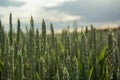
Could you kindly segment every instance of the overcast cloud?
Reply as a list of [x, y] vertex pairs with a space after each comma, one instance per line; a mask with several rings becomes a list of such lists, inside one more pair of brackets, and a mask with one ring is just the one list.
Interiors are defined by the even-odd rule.
[[19, 2], [12, 0], [0, 0], [0, 6], [3, 7], [16, 6], [17, 7], [21, 6], [25, 4], [25, 2]]
[[84, 21], [93, 22], [91, 21], [96, 22], [113, 22], [120, 21], [120, 9], [119, 11], [120, 5], [120, 0], [77, 0], [70, 2], [66, 2], [58, 6], [54, 7], [50, 7], [44, 8], [51, 11], [52, 10], [57, 10], [63, 12], [65, 12], [72, 15], [82, 16], [83, 20]]
[[[120, 9], [119, 11], [120, 5], [120, 0], [0, 0], [0, 18], [5, 26], [5, 29], [7, 29], [6, 25], [10, 24], [9, 23], [9, 13], [11, 12], [13, 15], [13, 24], [16, 25], [17, 20], [19, 17], [23, 25], [22, 28], [25, 28], [26, 24], [29, 26], [29, 22], [31, 15], [34, 17], [35, 23], [37, 26], [37, 28], [40, 27], [42, 19], [45, 19], [47, 25], [49, 28], [49, 24], [52, 22], [53, 22], [55, 29], [62, 29], [68, 26], [68, 25], [72, 26], [73, 24], [73, 22], [77, 21], [77, 23], [79, 26], [83, 25], [87, 25], [91, 24], [95, 25], [112, 24], [120, 24]], [[16, 26], [13, 27], [16, 28]]]

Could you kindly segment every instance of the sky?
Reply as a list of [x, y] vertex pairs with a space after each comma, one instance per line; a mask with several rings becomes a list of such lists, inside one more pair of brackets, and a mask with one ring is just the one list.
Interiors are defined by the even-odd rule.
[[41, 21], [44, 19], [46, 22], [47, 28], [48, 30], [51, 22], [52, 22], [54, 26], [54, 28], [58, 30], [66, 28], [69, 25], [71, 27], [76, 24], [75, 28], [76, 27], [85, 26], [92, 24], [96, 26], [109, 25], [119, 25], [120, 23], [120, 9], [119, 11], [120, 5], [120, 0], [0, 0], [0, 18], [5, 27], [6, 30], [9, 29], [9, 25], [8, 27], [9, 21], [9, 14], [12, 13], [13, 25], [14, 29], [16, 29], [16, 25], [18, 17], [21, 21], [22, 25], [22, 29], [26, 29], [25, 28], [27, 25], [29, 28], [30, 17], [33, 16], [35, 23], [35, 27], [41, 29]]

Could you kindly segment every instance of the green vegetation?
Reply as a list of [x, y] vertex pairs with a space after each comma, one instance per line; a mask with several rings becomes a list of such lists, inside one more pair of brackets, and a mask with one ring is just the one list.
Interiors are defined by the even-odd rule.
[[76, 28], [73, 32], [69, 32], [69, 25], [67, 29], [63, 30], [61, 34], [55, 34], [55, 33], [52, 22], [50, 25], [51, 33], [47, 35], [46, 29], [46, 25], [44, 20], [42, 20], [42, 28], [41, 34], [38, 29], [36, 31], [34, 28], [34, 22], [33, 17], [31, 17], [30, 24], [30, 29], [25, 32], [22, 31], [20, 27], [21, 27], [20, 19], [18, 19], [17, 24], [17, 33], [13, 32], [12, 25], [12, 14], [10, 14], [10, 17], [9, 22], [10, 28], [9, 32], [4, 32], [4, 27], [0, 19], [0, 80], [120, 80], [120, 29], [111, 29], [99, 30], [95, 29], [91, 24], [91, 30], [88, 30], [87, 26], [85, 31], [78, 32]]

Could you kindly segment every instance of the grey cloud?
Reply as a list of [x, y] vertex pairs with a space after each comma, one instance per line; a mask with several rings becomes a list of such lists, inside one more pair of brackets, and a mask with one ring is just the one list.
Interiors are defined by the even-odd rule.
[[0, 15], [0, 19], [2, 17], [1, 13]]
[[17, 7], [21, 6], [25, 4], [25, 2], [21, 2], [10, 0], [0, 0], [0, 6], [4, 7], [13, 6]]
[[1, 15], [0, 13], [0, 20], [3, 16], [2, 13]]
[[112, 22], [119, 21], [120, 19], [120, 9], [119, 11], [120, 5], [120, 0], [75, 0], [77, 1], [72, 1], [66, 2], [60, 5], [55, 7], [45, 8], [47, 10], [56, 10], [64, 12], [72, 15], [76, 15], [81, 16], [83, 17], [83, 21], [92, 22]]

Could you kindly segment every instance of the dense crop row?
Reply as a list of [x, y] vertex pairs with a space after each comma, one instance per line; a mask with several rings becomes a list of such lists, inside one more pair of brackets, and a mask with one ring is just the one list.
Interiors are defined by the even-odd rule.
[[10, 26], [9, 32], [4, 32], [4, 27], [1, 21], [0, 22], [0, 80], [120, 80], [120, 30], [113, 30], [113, 31], [109, 29], [107, 30], [96, 30], [91, 24], [91, 29], [86, 28], [86, 30], [85, 31], [77, 32], [77, 29], [70, 33], [69, 31], [69, 27], [65, 30], [63, 30], [61, 34], [55, 34], [52, 23], [50, 26], [51, 32], [51, 34], [47, 34], [46, 31], [46, 25], [44, 19], [42, 22], [42, 28], [41, 33], [39, 33], [39, 29], [35, 30], [34, 27], [34, 21], [32, 17], [31, 16], [30, 25], [30, 29], [25, 32], [24, 32], [20, 29], [21, 25], [20, 21], [18, 18], [17, 25], [17, 33], [13, 32], [12, 25], [12, 15], [10, 14], [9, 22], [9, 26]]

